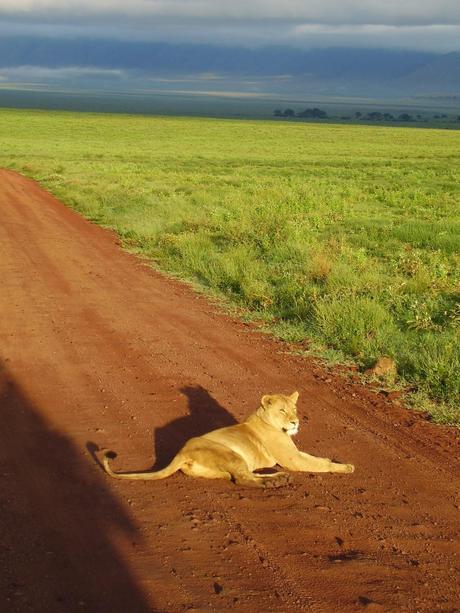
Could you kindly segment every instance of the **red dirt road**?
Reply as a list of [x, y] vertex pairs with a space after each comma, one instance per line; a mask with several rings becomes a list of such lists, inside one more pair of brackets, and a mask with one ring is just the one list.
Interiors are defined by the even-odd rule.
[[[459, 611], [460, 445], [457, 430], [434, 426], [350, 379], [341, 378], [309, 361], [288, 355], [285, 346], [226, 316], [187, 287], [152, 271], [140, 260], [120, 250], [114, 235], [85, 221], [32, 182], [12, 172], [1, 171], [0, 178], [0, 611], [127, 613], [201, 611], [275, 612], [410, 611]], [[94, 458], [96, 446], [114, 449], [120, 454], [114, 465], [119, 471], [164, 466], [188, 437], [238, 420], [257, 407], [262, 393], [300, 391], [299, 413], [308, 417], [296, 439], [299, 448], [356, 464], [353, 475], [294, 475], [294, 484], [278, 490], [247, 490], [222, 481], [195, 480], [179, 474], [160, 482], [120, 482], [107, 477]]]

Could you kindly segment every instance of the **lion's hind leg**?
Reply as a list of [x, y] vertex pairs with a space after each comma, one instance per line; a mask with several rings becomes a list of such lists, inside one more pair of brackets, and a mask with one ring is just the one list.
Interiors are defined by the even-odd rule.
[[209, 440], [203, 446], [203, 441], [198, 438], [189, 441], [183, 451], [187, 458], [181, 469], [185, 474], [194, 477], [231, 480], [238, 485], [263, 488], [268, 487], [277, 487], [286, 483], [286, 473], [277, 473], [270, 475], [255, 474], [250, 471], [243, 457], [225, 445]]
[[191, 460], [184, 465], [181, 470], [185, 474], [189, 476], [199, 478], [232, 480], [230, 472], [220, 469], [213, 465], [213, 462], [205, 463], [191, 459]]
[[233, 481], [235, 484], [247, 487], [268, 488], [280, 487], [290, 482], [290, 474], [283, 472], [279, 472], [271, 474], [256, 474], [251, 472], [242, 458], [232, 451], [226, 454], [219, 453], [217, 457], [212, 454], [203, 453], [199, 459], [191, 459], [182, 468], [182, 472], [189, 476], [213, 479], [223, 479]]
[[183, 473], [189, 476], [212, 479], [218, 479], [233, 480], [233, 475], [232, 468], [235, 462], [242, 461], [241, 457], [230, 449], [208, 440], [204, 445], [199, 438], [189, 441], [183, 449], [187, 459], [181, 469]]
[[239, 471], [234, 474], [233, 479], [236, 484], [249, 487], [264, 488], [273, 488], [285, 486], [291, 482], [291, 476], [287, 473], [283, 472], [279, 472], [271, 474], [255, 474], [246, 469], [246, 471]]
[[255, 474], [249, 468], [244, 458], [235, 451], [224, 445], [207, 439], [204, 445], [203, 439], [197, 438], [189, 441], [180, 453], [187, 458], [181, 468], [182, 472], [189, 476], [202, 478], [231, 480], [238, 485], [257, 488], [278, 487], [289, 483], [290, 477], [287, 473], [281, 472], [270, 474]]

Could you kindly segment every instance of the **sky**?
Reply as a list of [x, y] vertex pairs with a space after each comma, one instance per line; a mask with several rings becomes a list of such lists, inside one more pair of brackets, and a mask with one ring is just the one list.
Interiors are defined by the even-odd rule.
[[281, 44], [306, 48], [325, 47], [370, 47], [397, 49], [411, 49], [441, 52], [460, 51], [460, 0], [0, 0], [0, 35], [29, 34], [59, 37], [82, 36], [189, 43], [193, 42], [253, 47], [271, 44]]

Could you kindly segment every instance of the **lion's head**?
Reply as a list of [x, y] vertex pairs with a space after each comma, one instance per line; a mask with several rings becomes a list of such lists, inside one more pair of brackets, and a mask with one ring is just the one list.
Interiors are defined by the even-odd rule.
[[290, 436], [297, 434], [299, 427], [299, 421], [297, 414], [296, 403], [299, 395], [297, 391], [290, 395], [264, 395], [261, 400], [261, 405], [256, 414], [265, 422], [286, 433]]

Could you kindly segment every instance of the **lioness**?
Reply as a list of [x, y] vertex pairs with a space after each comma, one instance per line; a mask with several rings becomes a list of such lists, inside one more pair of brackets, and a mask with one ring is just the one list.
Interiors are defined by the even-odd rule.
[[239, 485], [257, 487], [278, 487], [289, 481], [289, 475], [283, 471], [270, 474], [254, 474], [255, 470], [272, 467], [277, 464], [291, 471], [350, 473], [354, 471], [354, 465], [335, 463], [329, 459], [312, 456], [298, 450], [291, 438], [298, 432], [299, 424], [296, 407], [298, 392], [288, 395], [264, 395], [261, 400], [261, 406], [242, 423], [218, 429], [189, 440], [166, 468], [156, 472], [115, 473], [110, 467], [109, 459], [117, 456], [112, 452], [106, 452], [103, 459], [104, 468], [110, 476], [120, 479], [131, 479], [154, 480], [165, 478], [180, 470], [187, 475], [213, 479], [218, 478], [230, 480]]

